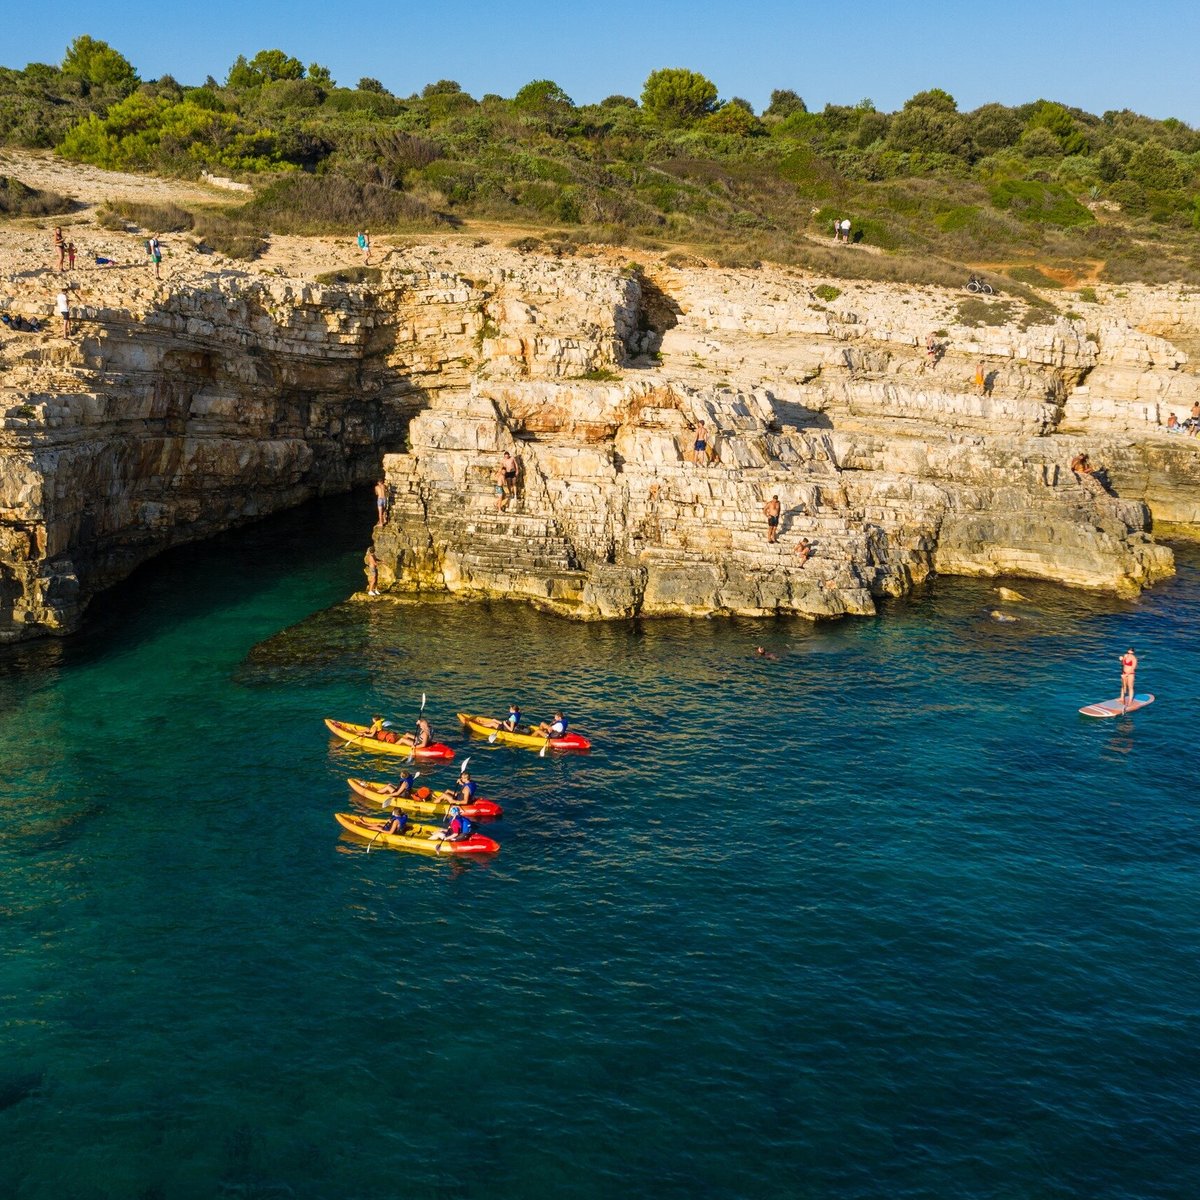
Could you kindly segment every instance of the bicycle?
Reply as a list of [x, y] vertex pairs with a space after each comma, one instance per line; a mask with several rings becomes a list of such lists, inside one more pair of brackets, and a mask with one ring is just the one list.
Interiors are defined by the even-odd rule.
[[994, 287], [973, 274], [965, 286], [968, 291], [974, 294], [995, 295]]

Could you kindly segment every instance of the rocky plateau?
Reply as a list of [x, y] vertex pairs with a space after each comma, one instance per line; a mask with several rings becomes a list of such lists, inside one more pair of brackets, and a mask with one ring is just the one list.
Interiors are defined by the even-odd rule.
[[[52, 314], [61, 279], [48, 263], [46, 231], [6, 233], [8, 256], [0, 308], [47, 324], [45, 333], [0, 331], [0, 641], [77, 629], [89, 598], [162, 550], [383, 476], [390, 496], [389, 522], [374, 534], [383, 591], [514, 597], [581, 619], [663, 614], [873, 615], [880, 598], [904, 594], [934, 573], [1031, 577], [1130, 595], [1172, 573], [1172, 553], [1151, 534], [1200, 535], [1200, 439], [1165, 431], [1169, 411], [1185, 419], [1200, 398], [1200, 384], [1182, 348], [1200, 336], [1200, 295], [1174, 287], [1097, 288], [1095, 304], [1056, 296], [1053, 308], [938, 289], [828, 279], [778, 267], [739, 271], [626, 262], [609, 250], [556, 258], [462, 240], [392, 249], [375, 282], [333, 285], [199, 255], [168, 256], [161, 282], [141, 262], [75, 273], [70, 337]], [[515, 496], [496, 497], [495, 472], [505, 449], [520, 463]], [[779, 541], [770, 545], [762, 506], [776, 495], [782, 507]], [[696, 422], [704, 421], [712, 460], [692, 461]], [[1107, 474], [1080, 477], [1068, 464], [1082, 450]]]

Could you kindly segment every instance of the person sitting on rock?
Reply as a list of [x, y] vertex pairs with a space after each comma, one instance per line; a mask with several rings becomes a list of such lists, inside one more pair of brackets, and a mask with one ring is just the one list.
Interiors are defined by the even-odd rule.
[[1169, 433], [1178, 433], [1182, 432], [1182, 428], [1175, 413], [1171, 412], [1168, 417], [1165, 430]]
[[803, 566], [807, 562], [811, 555], [812, 551], [812, 546], [807, 538], [801, 538], [797, 544], [794, 551], [799, 557], [799, 565]]
[[1081, 452], [1072, 459], [1070, 465], [1070, 469], [1078, 476], [1089, 475], [1093, 473], [1094, 469], [1090, 462], [1089, 457], [1087, 453]]

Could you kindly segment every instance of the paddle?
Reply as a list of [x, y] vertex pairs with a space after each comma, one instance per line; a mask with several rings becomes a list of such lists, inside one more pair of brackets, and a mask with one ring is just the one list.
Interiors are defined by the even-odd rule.
[[[339, 746], [335, 748], [335, 752], [343, 751], [355, 742], [364, 737], [370, 736], [374, 737], [369, 728], [362, 733], [350, 739], [344, 741]], [[384, 720], [381, 724], [381, 728], [386, 728], [391, 727], [392, 722]]]
[[[406, 762], [411, 763], [415, 758], [416, 741], [419, 734], [419, 730], [414, 730], [413, 741]], [[422, 693], [419, 715], [422, 714], [426, 705], [426, 693]]]

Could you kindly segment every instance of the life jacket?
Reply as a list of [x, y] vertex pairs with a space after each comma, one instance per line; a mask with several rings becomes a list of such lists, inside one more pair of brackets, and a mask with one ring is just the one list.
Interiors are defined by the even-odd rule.
[[465, 792], [466, 800], [468, 803], [473, 801], [477, 790], [477, 784], [472, 780], [462, 785], [461, 791]]
[[393, 744], [398, 741], [398, 734], [391, 730], [381, 730], [377, 735], [377, 740], [388, 743]]

